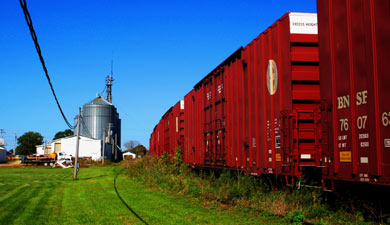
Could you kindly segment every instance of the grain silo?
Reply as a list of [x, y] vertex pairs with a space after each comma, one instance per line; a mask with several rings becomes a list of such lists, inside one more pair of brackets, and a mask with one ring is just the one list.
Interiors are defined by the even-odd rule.
[[[121, 144], [121, 120], [117, 111], [116, 107], [112, 104], [112, 100], [111, 89], [113, 79], [112, 76], [107, 76], [106, 82], [107, 94], [106, 99], [99, 95], [94, 99], [88, 103], [83, 105], [82, 113], [81, 113], [83, 120], [81, 124], [80, 134], [86, 136], [101, 140], [105, 139], [106, 146], [109, 146], [106, 151], [114, 145], [116, 150]], [[112, 153], [114, 151], [111, 149]], [[107, 158], [111, 158], [110, 156]]]
[[117, 134], [117, 142], [120, 147], [120, 135], [121, 137], [120, 125], [121, 121], [118, 113], [116, 107], [105, 99], [100, 96], [98, 96], [90, 102], [84, 105], [83, 106], [82, 114], [82, 118], [84, 118], [84, 122], [81, 127], [81, 135], [103, 140], [103, 134], [105, 131], [106, 137], [108, 134], [111, 130], [110, 136], [111, 134], [114, 138]]

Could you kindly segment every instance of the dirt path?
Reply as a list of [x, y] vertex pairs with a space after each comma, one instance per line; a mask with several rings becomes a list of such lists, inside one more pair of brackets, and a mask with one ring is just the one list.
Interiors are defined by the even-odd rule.
[[15, 161], [10, 161], [6, 163], [2, 164], [0, 164], [0, 168], [20, 168], [25, 166], [22, 163], [21, 165], [21, 160], [13, 160]]

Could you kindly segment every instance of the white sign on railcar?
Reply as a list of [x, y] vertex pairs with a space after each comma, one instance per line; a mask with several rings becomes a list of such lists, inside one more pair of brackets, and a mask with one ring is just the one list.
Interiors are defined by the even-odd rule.
[[293, 34], [318, 34], [318, 30], [317, 15], [316, 13], [291, 13], [289, 14], [290, 26], [290, 33]]
[[384, 144], [386, 148], [389, 147], [390, 147], [390, 139], [384, 139]]

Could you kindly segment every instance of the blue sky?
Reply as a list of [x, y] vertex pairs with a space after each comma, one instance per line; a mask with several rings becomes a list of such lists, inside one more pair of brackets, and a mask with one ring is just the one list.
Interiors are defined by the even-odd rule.
[[[148, 148], [151, 131], [168, 108], [184, 97], [198, 81], [238, 48], [247, 44], [284, 14], [288, 12], [316, 12], [316, 0], [277, 0], [269, 1], [263, 0], [185, 1], [159, 1], [69, 0], [65, 1], [39, 0], [26, 0], [51, 79], [62, 107], [69, 120], [73, 121], [79, 107], [90, 101], [103, 90], [106, 76], [110, 73], [111, 59], [114, 60], [113, 102], [116, 106], [122, 120], [122, 145], [128, 140], [137, 140]], [[52, 139], [57, 132], [67, 128], [58, 110], [40, 63], [31, 38], [18, 0], [7, 0], [0, 3], [0, 65], [1, 89], [0, 127], [6, 131], [5, 137], [10, 150], [14, 145], [13, 137], [15, 132], [19, 136], [28, 131], [40, 132], [46, 140]]]

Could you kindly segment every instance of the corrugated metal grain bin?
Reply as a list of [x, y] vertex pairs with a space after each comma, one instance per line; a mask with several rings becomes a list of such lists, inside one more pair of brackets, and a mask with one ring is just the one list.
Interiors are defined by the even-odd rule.
[[287, 13], [243, 49], [241, 59], [232, 64], [225, 70], [228, 83], [226, 88], [229, 120], [227, 126], [229, 130], [227, 143], [231, 146], [228, 152], [230, 167], [241, 167], [255, 175], [266, 174], [283, 174], [296, 177], [301, 175], [304, 168], [320, 166], [321, 151], [320, 146], [320, 131], [319, 124], [320, 120], [319, 105], [320, 95], [318, 61], [318, 54], [317, 21], [316, 14], [308, 13]]
[[326, 166], [323, 170], [324, 178], [333, 179], [384, 184], [390, 184], [390, 106], [389, 102], [390, 94], [390, 73], [389, 69], [390, 55], [390, 2], [386, 0], [318, 0], [320, 46], [320, 59], [321, 93], [323, 101], [324, 149], [327, 153]]
[[121, 141], [121, 120], [117, 111], [116, 107], [105, 99], [99, 96], [94, 99], [90, 102], [83, 105], [82, 118], [85, 118], [81, 127], [81, 134], [85, 136], [91, 137], [97, 139], [103, 140], [103, 134], [109, 130], [107, 129], [112, 129], [112, 135], [117, 137], [117, 142], [120, 147]]

